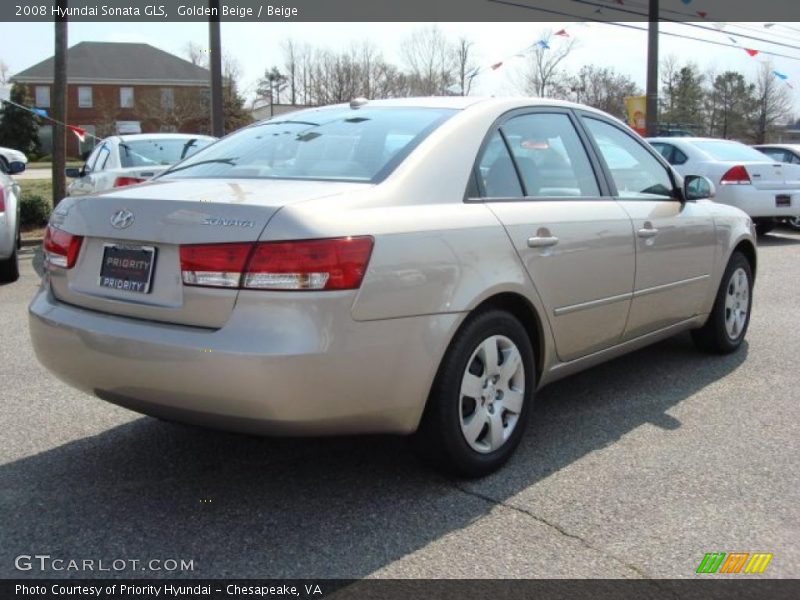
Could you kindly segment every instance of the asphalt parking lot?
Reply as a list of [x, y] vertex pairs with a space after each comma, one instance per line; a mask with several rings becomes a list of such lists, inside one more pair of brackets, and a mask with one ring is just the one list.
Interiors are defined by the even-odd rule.
[[[237, 436], [166, 423], [118, 408], [65, 386], [38, 365], [28, 339], [26, 306], [38, 283], [28, 248], [24, 251], [21, 281], [0, 287], [0, 508], [0, 577], [87, 576], [93, 573], [14, 570], [18, 555], [46, 554], [67, 559], [192, 559], [195, 569], [182, 577], [621, 577], [692, 577], [705, 552], [772, 552], [774, 556], [763, 577], [800, 577], [800, 318], [800, 235], [780, 231], [762, 241], [751, 326], [745, 346], [735, 356], [709, 357], [696, 352], [687, 336], [680, 336], [553, 385], [542, 392], [525, 440], [507, 468], [483, 480], [467, 482], [446, 479], [417, 464], [402, 439], [391, 437], [297, 440]], [[167, 573], [124, 571], [95, 576], [163, 576]]]

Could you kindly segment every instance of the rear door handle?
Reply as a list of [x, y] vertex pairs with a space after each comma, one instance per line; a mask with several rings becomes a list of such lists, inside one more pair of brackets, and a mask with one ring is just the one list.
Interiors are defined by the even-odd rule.
[[652, 228], [640, 228], [637, 233], [639, 238], [650, 238], [655, 237], [658, 233], [658, 229]]
[[527, 243], [528, 247], [533, 248], [537, 248], [548, 247], [556, 245], [559, 241], [558, 237], [552, 236], [537, 236], [528, 238]]

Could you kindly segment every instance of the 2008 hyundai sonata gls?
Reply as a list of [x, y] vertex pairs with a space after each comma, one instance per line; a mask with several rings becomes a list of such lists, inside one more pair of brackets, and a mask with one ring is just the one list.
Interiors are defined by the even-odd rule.
[[641, 139], [608, 115], [579, 105], [528, 99], [433, 98], [366, 102], [307, 110], [250, 126], [197, 153], [152, 182], [101, 195], [65, 199], [52, 216], [45, 243], [47, 274], [30, 307], [30, 329], [39, 360], [64, 381], [99, 397], [143, 413], [241, 431], [294, 434], [377, 432], [413, 434], [418, 447], [441, 466], [466, 475], [480, 475], [501, 466], [519, 442], [537, 389], [554, 380], [689, 328], [702, 349], [730, 353], [743, 342], [750, 312], [756, 256], [750, 219], [737, 209], [707, 201], [714, 188], [705, 178], [681, 178]]

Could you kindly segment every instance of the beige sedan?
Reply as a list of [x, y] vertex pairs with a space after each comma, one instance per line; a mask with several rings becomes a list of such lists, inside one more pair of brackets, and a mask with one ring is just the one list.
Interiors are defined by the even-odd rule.
[[45, 243], [47, 274], [30, 307], [30, 331], [39, 360], [61, 379], [100, 398], [146, 414], [237, 431], [300, 435], [388, 432], [411, 435], [416, 448], [438, 466], [465, 476], [480, 476], [496, 469], [510, 457], [523, 434], [537, 390], [550, 382], [688, 329], [702, 350], [725, 353], [740, 347], [748, 326], [757, 258], [751, 220], [741, 210], [709, 201], [714, 186], [701, 176], [682, 179], [647, 143], [614, 118], [581, 105], [532, 99], [424, 98], [353, 103], [292, 113], [250, 126], [197, 153], [146, 185], [63, 201], [52, 216]]

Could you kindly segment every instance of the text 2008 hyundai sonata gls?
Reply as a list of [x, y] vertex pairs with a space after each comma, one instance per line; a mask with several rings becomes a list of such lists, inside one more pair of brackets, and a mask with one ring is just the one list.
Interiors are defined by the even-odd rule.
[[704, 200], [714, 192], [705, 178], [681, 178], [641, 139], [608, 115], [579, 105], [531, 99], [432, 98], [366, 102], [302, 111], [250, 126], [197, 153], [151, 183], [95, 196], [65, 199], [52, 216], [45, 243], [47, 275], [29, 310], [32, 337], [39, 360], [65, 382], [142, 413], [241, 431], [294, 434], [377, 432], [413, 434], [417, 447], [444, 468], [466, 475], [482, 475], [502, 465], [519, 442], [537, 389], [553, 380], [690, 328], [699, 347], [716, 352], [733, 352], [743, 341], [750, 313], [756, 255], [750, 219], [737, 209]]

